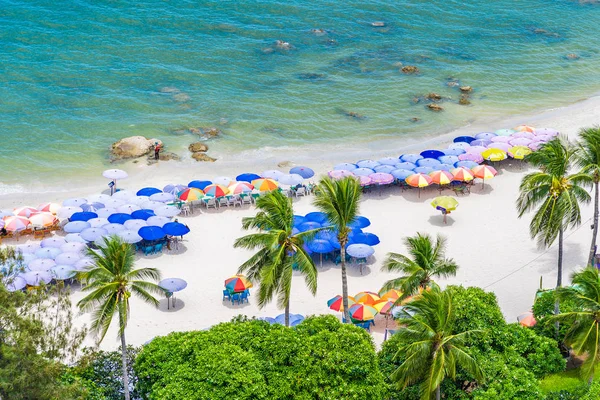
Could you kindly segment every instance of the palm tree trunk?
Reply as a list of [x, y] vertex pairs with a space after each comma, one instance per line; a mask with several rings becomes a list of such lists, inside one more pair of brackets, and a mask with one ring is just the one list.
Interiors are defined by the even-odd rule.
[[285, 326], [288, 327], [289, 327], [289, 313], [290, 309], [289, 302], [289, 298], [286, 304], [284, 314], [285, 312]]
[[439, 384], [436, 388], [436, 400], [440, 400], [441, 398], [441, 393], [440, 386]]
[[124, 394], [125, 400], [130, 400], [129, 385], [128, 378], [127, 355], [126, 343], [125, 338], [125, 334], [124, 329], [120, 335], [121, 337], [122, 360], [123, 387], [124, 389]]
[[599, 208], [599, 183], [595, 181], [594, 188], [594, 209], [593, 224], [592, 239], [588, 261], [588, 265], [595, 265], [594, 261], [596, 250], [596, 243], [598, 230]]
[[345, 248], [346, 240], [340, 241], [341, 247], [340, 251], [341, 261], [342, 283], [342, 289], [343, 305], [344, 311], [343, 309], [344, 317], [347, 323], [351, 322], [349, 315], [348, 304], [348, 295], [347, 274], [345, 262]]
[[[562, 226], [559, 230], [558, 243], [558, 263], [557, 280], [557, 284], [556, 288], [560, 288], [562, 286], [563, 252], [563, 229]], [[556, 340], [558, 340], [559, 334], [559, 323], [560, 322], [556, 321], [555, 326], [555, 332]], [[555, 302], [555, 307], [554, 311], [555, 315], [560, 313], [558, 298]]]

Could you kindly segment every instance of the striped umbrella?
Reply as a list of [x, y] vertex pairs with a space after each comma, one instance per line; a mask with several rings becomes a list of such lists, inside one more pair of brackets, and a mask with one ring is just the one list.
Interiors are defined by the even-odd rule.
[[259, 179], [252, 181], [252, 184], [256, 190], [263, 192], [264, 191], [271, 191], [276, 189], [279, 187], [278, 183], [274, 180], [273, 179], [263, 178], [264, 179]]
[[360, 321], [366, 321], [373, 320], [375, 316], [378, 312], [374, 307], [364, 304], [357, 303], [349, 307], [349, 314], [352, 319]]
[[225, 280], [224, 285], [225, 283], [225, 288], [231, 292], [237, 293], [238, 292], [242, 292], [249, 288], [253, 286], [251, 282], [243, 275], [236, 275]]
[[453, 180], [457, 181], [468, 182], [473, 181], [474, 177], [473, 173], [468, 169], [463, 167], [459, 167], [450, 171], [451, 172], [453, 176]]
[[[338, 295], [333, 298], [327, 301], [327, 304], [329, 308], [335, 311], [342, 311], [344, 310], [343, 303], [343, 297], [340, 295]], [[348, 296], [348, 305], [349, 307], [355, 304], [356, 303], [355, 299], [351, 296]]]
[[20, 216], [9, 216], [4, 219], [4, 229], [10, 232], [18, 232], [26, 229], [30, 222], [28, 218]]
[[394, 301], [386, 300], [380, 300], [371, 305], [381, 314], [389, 314], [395, 303]]
[[410, 176], [406, 178], [406, 182], [411, 186], [420, 188], [428, 186], [432, 183], [432, 178], [427, 175], [418, 173]]
[[348, 177], [353, 177], [355, 176], [351, 171], [347, 170], [332, 170], [331, 172], [330, 170], [328, 174], [331, 178], [336, 179], [340, 179]]
[[399, 299], [401, 295], [401, 291], [394, 289], [390, 289], [382, 294], [380, 293], [380, 298], [383, 300], [388, 300], [395, 301]]
[[495, 162], [496, 161], [501, 161], [507, 158], [507, 154], [506, 151], [499, 149], [495, 148], [491, 148], [482, 153], [482, 157], [487, 160]]
[[195, 201], [200, 199], [204, 197], [204, 193], [202, 190], [195, 188], [189, 188], [184, 190], [178, 194], [179, 199], [186, 202]]
[[532, 151], [529, 147], [525, 146], [515, 146], [511, 148], [510, 147], [508, 154], [510, 156], [515, 159], [523, 159], [528, 155], [532, 153]]
[[32, 225], [40, 227], [47, 227], [51, 226], [56, 222], [58, 221], [54, 215], [50, 213], [46, 212], [40, 212], [42, 213], [35, 214], [30, 217], [29, 220]]
[[40, 212], [39, 210], [33, 207], [27, 206], [22, 206], [24, 207], [19, 207], [14, 209], [13, 212], [14, 215], [28, 218], [33, 214]]
[[484, 184], [486, 179], [490, 179], [494, 177], [497, 173], [497, 172], [493, 167], [485, 165], [480, 165], [472, 169], [474, 176], [483, 180], [483, 183], [482, 188]]
[[433, 183], [435, 183], [439, 185], [443, 185], [450, 184], [450, 183], [454, 178], [454, 177], [450, 172], [444, 171], [434, 171], [429, 174]]
[[48, 212], [54, 214], [56, 214], [61, 207], [61, 205], [57, 203], [44, 203], [39, 205], [37, 209], [42, 212]]
[[360, 292], [354, 296], [355, 302], [363, 304], [372, 305], [378, 301], [380, 300], [380, 296], [376, 293], [368, 291], [362, 291], [364, 292]]
[[228, 186], [230, 193], [235, 194], [245, 193], [250, 192], [254, 189], [253, 185], [247, 182], [242, 181], [240, 182], [233, 182]]
[[515, 126], [514, 130], [519, 131], [529, 132], [532, 133], [535, 131], [535, 128], [531, 126], [525, 125], [520, 125], [516, 127]]

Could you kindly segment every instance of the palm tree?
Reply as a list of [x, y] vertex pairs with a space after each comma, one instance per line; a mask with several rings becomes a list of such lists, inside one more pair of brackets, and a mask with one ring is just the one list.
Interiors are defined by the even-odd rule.
[[[520, 187], [520, 193], [517, 200], [517, 208], [520, 219], [526, 212], [535, 211], [529, 226], [531, 238], [537, 238], [540, 247], [549, 248], [558, 237], [558, 258], [557, 287], [562, 286], [563, 242], [564, 231], [581, 223], [580, 202], [585, 203], [590, 202], [590, 196], [584, 187], [592, 182], [589, 175], [579, 172], [571, 174], [570, 169], [571, 165], [575, 159], [576, 149], [568, 143], [557, 138], [542, 146], [540, 150], [529, 155], [526, 160], [541, 170], [527, 174], [522, 180]], [[555, 305], [555, 314], [559, 314], [559, 305], [558, 300]]]
[[133, 247], [117, 237], [104, 238], [104, 244], [98, 252], [90, 250], [88, 254], [95, 264], [80, 274], [80, 279], [87, 284], [81, 290], [90, 293], [78, 302], [78, 307], [84, 312], [92, 312], [92, 318], [91, 329], [97, 336], [99, 344], [103, 340], [115, 314], [118, 314], [119, 326], [118, 334], [121, 340], [123, 384], [125, 399], [130, 400], [127, 370], [125, 331], [130, 311], [129, 297], [133, 294], [152, 305], [158, 307], [158, 300], [153, 297], [151, 293], [164, 294], [164, 290], [148, 280], [156, 281], [160, 280], [160, 272], [154, 268], [144, 268], [134, 269], [134, 257], [135, 253]]
[[597, 268], [590, 266], [572, 275], [572, 286], [558, 289], [556, 293], [557, 298], [562, 301], [568, 300], [573, 304], [576, 311], [568, 312], [553, 316], [554, 320], [569, 321], [570, 328], [567, 332], [565, 338], [566, 344], [572, 347], [576, 354], [586, 356], [581, 368], [582, 376], [591, 383], [594, 375], [597, 364], [600, 360], [600, 275]]
[[334, 230], [337, 231], [338, 240], [341, 247], [340, 250], [342, 281], [343, 312], [346, 322], [351, 323], [348, 311], [348, 295], [347, 274], [345, 260], [345, 252], [348, 241], [348, 236], [351, 229], [348, 225], [354, 221], [358, 215], [359, 211], [359, 204], [361, 196], [361, 187], [357, 178], [349, 177], [338, 180], [333, 180], [327, 177], [325, 177], [320, 180], [315, 192], [315, 196], [314, 205], [326, 215]]
[[436, 286], [432, 278], [444, 277], [445, 278], [455, 276], [458, 268], [458, 266], [453, 259], [445, 258], [445, 252], [446, 242], [445, 238], [440, 235], [437, 236], [434, 244], [430, 235], [418, 233], [416, 236], [405, 238], [404, 242], [408, 250], [410, 256], [406, 256], [398, 253], [389, 253], [382, 267], [382, 271], [389, 272], [401, 272], [403, 276], [387, 281], [383, 286], [382, 291], [393, 289], [401, 290], [402, 294], [401, 300], [417, 293], [419, 289], [424, 289]]
[[257, 207], [260, 211], [254, 217], [244, 218], [242, 222], [244, 229], [258, 229], [260, 233], [254, 233], [237, 239], [233, 247], [259, 250], [250, 259], [240, 266], [239, 272], [248, 274], [249, 279], [260, 282], [258, 301], [261, 308], [271, 301], [274, 295], [277, 295], [279, 307], [285, 307], [285, 325], [289, 326], [290, 293], [294, 266], [303, 276], [311, 294], [315, 295], [317, 290], [317, 270], [310, 256], [303, 248], [304, 241], [310, 238], [315, 234], [315, 230], [294, 234], [292, 230], [293, 226], [293, 210], [291, 200], [278, 191], [273, 191], [257, 200]]
[[594, 259], [595, 253], [599, 219], [599, 194], [600, 172], [600, 125], [595, 127], [583, 129], [580, 133], [581, 141], [578, 147], [577, 160], [577, 164], [582, 168], [581, 172], [589, 175], [593, 182], [594, 188], [594, 210], [592, 239], [588, 261], [588, 265], [594, 265]]
[[404, 306], [401, 314], [397, 321], [400, 328], [397, 332], [401, 345], [394, 357], [404, 359], [401, 365], [392, 373], [391, 378], [401, 388], [420, 381], [421, 400], [431, 399], [435, 392], [435, 398], [439, 400], [441, 396], [440, 384], [447, 377], [455, 379], [457, 367], [461, 367], [476, 378], [479, 383], [483, 380], [483, 374], [476, 362], [469, 354], [465, 345], [465, 341], [469, 336], [479, 332], [474, 330], [457, 333], [453, 332], [454, 310], [452, 304], [452, 296], [447, 292], [442, 292], [437, 287], [420, 294]]

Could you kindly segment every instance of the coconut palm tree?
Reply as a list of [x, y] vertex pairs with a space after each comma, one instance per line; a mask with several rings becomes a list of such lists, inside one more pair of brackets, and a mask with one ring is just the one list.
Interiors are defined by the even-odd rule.
[[337, 233], [338, 240], [341, 247], [340, 250], [342, 281], [343, 312], [346, 322], [351, 323], [348, 312], [348, 294], [347, 275], [345, 259], [345, 252], [350, 230], [349, 224], [355, 220], [359, 212], [359, 204], [361, 197], [361, 187], [358, 180], [353, 177], [349, 177], [338, 180], [333, 180], [328, 177], [325, 177], [320, 180], [315, 192], [315, 198], [313, 204], [322, 212], [326, 215], [333, 228]]
[[[575, 159], [576, 149], [567, 142], [557, 138], [542, 146], [540, 150], [529, 155], [526, 160], [541, 170], [526, 175], [522, 180], [520, 186], [520, 193], [517, 200], [517, 208], [520, 218], [526, 213], [533, 211], [533, 216], [530, 225], [530, 234], [532, 238], [537, 238], [538, 245], [543, 248], [549, 248], [558, 238], [558, 254], [557, 287], [562, 286], [563, 246], [563, 236], [566, 229], [577, 226], [581, 223], [580, 203], [586, 203], [590, 201], [590, 196], [584, 187], [591, 184], [591, 178], [586, 174], [579, 172], [571, 173], [570, 168]], [[558, 301], [555, 306], [555, 314], [559, 313], [559, 306]]]
[[382, 271], [389, 272], [399, 272], [404, 275], [388, 281], [383, 285], [382, 291], [393, 289], [401, 290], [402, 294], [401, 300], [417, 293], [419, 289], [425, 289], [436, 285], [432, 279], [440, 277], [444, 278], [455, 276], [458, 268], [458, 266], [453, 259], [445, 258], [446, 239], [440, 235], [436, 236], [435, 244], [430, 235], [418, 233], [416, 236], [404, 238], [405, 245], [408, 249], [409, 256], [396, 253], [389, 253], [382, 267]]
[[164, 290], [154, 283], [160, 279], [160, 272], [154, 268], [134, 268], [134, 248], [116, 236], [104, 239], [104, 244], [97, 253], [90, 250], [88, 254], [95, 264], [80, 274], [80, 278], [86, 285], [82, 288], [82, 292], [90, 292], [76, 304], [84, 312], [92, 312], [91, 330], [97, 335], [98, 344], [103, 340], [115, 314], [118, 314], [119, 328], [118, 333], [121, 341], [123, 380], [123, 384], [125, 399], [130, 400], [127, 370], [127, 365], [125, 331], [130, 312], [130, 305], [129, 300], [132, 294], [146, 302], [157, 307], [159, 302], [152, 294], [165, 294]]
[[392, 373], [391, 378], [401, 388], [414, 383], [420, 382], [421, 399], [431, 399], [434, 395], [437, 400], [441, 398], [440, 384], [447, 377], [455, 379], [457, 367], [460, 367], [471, 374], [480, 382], [484, 380], [482, 371], [476, 362], [469, 354], [464, 342], [469, 336], [480, 332], [475, 330], [456, 333], [453, 330], [454, 312], [451, 295], [447, 292], [442, 292], [436, 287], [428, 291], [424, 291], [404, 306], [397, 321], [400, 327], [397, 332], [401, 344], [395, 357], [404, 360], [400, 366]]
[[597, 268], [590, 266], [572, 275], [572, 286], [560, 288], [556, 291], [557, 298], [562, 301], [568, 300], [573, 304], [576, 311], [562, 313], [553, 317], [553, 319], [568, 322], [570, 327], [565, 336], [565, 343], [571, 347], [577, 355], [585, 355], [585, 360], [581, 367], [582, 376], [591, 383], [598, 363], [600, 359], [600, 275]]
[[277, 295], [278, 305], [285, 309], [285, 325], [289, 327], [290, 294], [294, 266], [304, 276], [305, 282], [311, 294], [315, 295], [317, 290], [317, 270], [310, 256], [303, 248], [304, 241], [315, 235], [315, 230], [293, 234], [293, 210], [291, 200], [278, 191], [273, 191], [259, 198], [256, 204], [259, 211], [254, 217], [244, 218], [242, 222], [244, 229], [258, 229], [259, 233], [255, 233], [236, 239], [234, 247], [258, 251], [238, 269], [240, 273], [247, 273], [249, 280], [259, 281], [258, 305], [262, 308]]
[[581, 140], [578, 147], [577, 160], [578, 166], [582, 168], [581, 172], [589, 175], [593, 182], [594, 188], [594, 213], [592, 229], [592, 239], [588, 261], [588, 265], [594, 265], [594, 258], [596, 251], [596, 246], [599, 218], [599, 199], [600, 167], [600, 126], [597, 126], [581, 130], [580, 135]]

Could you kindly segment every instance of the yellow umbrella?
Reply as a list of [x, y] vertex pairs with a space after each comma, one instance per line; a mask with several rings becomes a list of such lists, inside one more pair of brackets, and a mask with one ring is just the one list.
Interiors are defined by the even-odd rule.
[[451, 183], [454, 177], [453, 176], [450, 172], [441, 170], [439, 171], [434, 171], [428, 174], [432, 178], [432, 182], [441, 185], [446, 185]]
[[483, 180], [483, 181], [482, 188], [484, 184], [486, 179], [490, 179], [494, 177], [497, 173], [497, 172], [493, 167], [485, 165], [477, 165], [479, 166], [473, 168], [472, 170], [474, 174], [474, 176]]
[[450, 171], [454, 177], [454, 180], [458, 181], [469, 182], [473, 180], [474, 176], [472, 172], [468, 169], [463, 167], [458, 167], [460, 168], [453, 169]]
[[279, 187], [277, 182], [271, 179], [265, 178], [260, 178], [262, 179], [257, 179], [252, 181], [252, 184], [256, 190], [261, 191], [271, 191], [276, 189]]
[[355, 301], [358, 303], [366, 304], [368, 305], [372, 305], [376, 302], [380, 300], [380, 298], [378, 294], [373, 292], [360, 292], [354, 296]]
[[446, 225], [447, 222], [447, 216], [451, 211], [455, 210], [459, 203], [455, 198], [448, 196], [441, 196], [434, 198], [431, 204], [434, 208], [441, 211], [443, 216], [443, 220]]
[[382, 299], [373, 304], [372, 307], [376, 309], [379, 313], [384, 314], [388, 314], [391, 310], [394, 305], [395, 302], [390, 300], [384, 300]]
[[395, 301], [399, 299], [402, 293], [398, 290], [394, 289], [391, 289], [386, 292], [380, 295], [381, 300], [388, 300]]
[[404, 180], [411, 186], [420, 188], [428, 186], [432, 183], [432, 180], [430, 176], [420, 173], [416, 173], [414, 174], [409, 176]]
[[528, 155], [532, 153], [532, 151], [529, 147], [525, 146], [514, 146], [509, 149], [508, 154], [509, 155], [513, 158], [522, 160], [523, 159]]
[[482, 157], [487, 160], [492, 161], [501, 161], [507, 158], [507, 153], [504, 151], [499, 149], [491, 148], [481, 153]]

